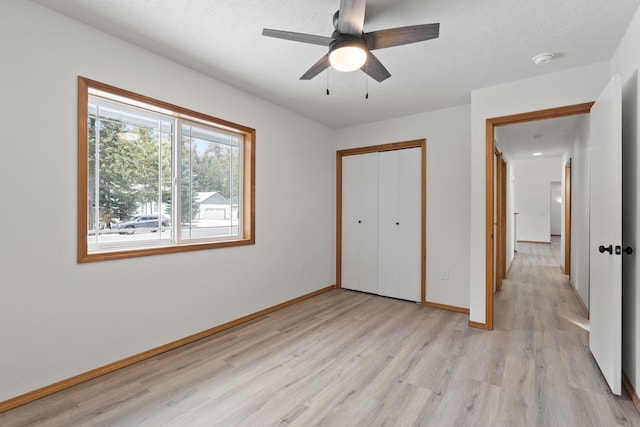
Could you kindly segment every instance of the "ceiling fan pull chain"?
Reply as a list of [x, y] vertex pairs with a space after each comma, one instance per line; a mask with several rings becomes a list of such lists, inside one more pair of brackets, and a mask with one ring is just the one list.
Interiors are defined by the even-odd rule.
[[369, 99], [368, 86], [368, 60], [365, 64], [365, 86], [366, 92], [365, 99], [367, 100]]
[[327, 84], [326, 95], [328, 96], [330, 95], [329, 86], [329, 70], [331, 69], [327, 68]]

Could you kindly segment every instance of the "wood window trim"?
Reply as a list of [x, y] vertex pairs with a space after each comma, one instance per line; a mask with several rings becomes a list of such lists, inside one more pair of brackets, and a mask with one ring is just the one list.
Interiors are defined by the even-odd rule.
[[[255, 153], [256, 133], [255, 129], [217, 118], [123, 89], [79, 76], [78, 81], [78, 138], [77, 161], [78, 166], [77, 201], [77, 263], [83, 263], [173, 253], [255, 244]], [[229, 129], [244, 136], [243, 155], [243, 173], [242, 184], [243, 209], [242, 234], [238, 239], [216, 242], [194, 243], [148, 248], [125, 249], [116, 251], [93, 253], [89, 253], [87, 240], [88, 218], [88, 126], [87, 122], [89, 94], [90, 89], [99, 90], [147, 104], [172, 112], [182, 117], [214, 124], [224, 129]]]

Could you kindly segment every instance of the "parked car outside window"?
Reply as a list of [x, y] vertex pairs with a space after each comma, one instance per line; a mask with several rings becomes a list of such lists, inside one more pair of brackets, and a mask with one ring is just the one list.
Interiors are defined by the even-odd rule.
[[[159, 218], [157, 214], [153, 215], [143, 215], [135, 217], [130, 220], [117, 223], [112, 226], [113, 229], [118, 230], [119, 234], [133, 234], [137, 231], [148, 231], [155, 232], [158, 230]], [[162, 214], [161, 221], [162, 232], [170, 224], [168, 218], [163, 215]]]

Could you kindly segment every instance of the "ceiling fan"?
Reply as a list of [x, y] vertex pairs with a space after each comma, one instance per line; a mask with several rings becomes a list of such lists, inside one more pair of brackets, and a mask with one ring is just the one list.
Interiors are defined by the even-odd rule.
[[300, 77], [301, 80], [310, 80], [331, 65], [337, 70], [346, 72], [360, 69], [380, 83], [392, 75], [370, 51], [437, 38], [439, 34], [439, 23], [408, 26], [375, 31], [367, 33], [363, 32], [365, 14], [366, 0], [341, 0], [340, 7], [333, 17], [333, 23], [335, 30], [330, 37], [263, 28], [262, 35], [277, 38], [318, 45], [327, 46], [330, 51], [325, 55]]

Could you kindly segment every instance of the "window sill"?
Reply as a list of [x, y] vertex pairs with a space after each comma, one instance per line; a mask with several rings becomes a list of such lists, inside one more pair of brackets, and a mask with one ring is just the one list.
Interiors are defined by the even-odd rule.
[[246, 239], [237, 239], [225, 241], [200, 243], [191, 243], [179, 245], [174, 244], [160, 247], [132, 249], [128, 250], [118, 250], [87, 253], [79, 253], [77, 263], [83, 263], [139, 257], [165, 254], [196, 251], [201, 250], [250, 245], [255, 244], [255, 238], [248, 238]]

